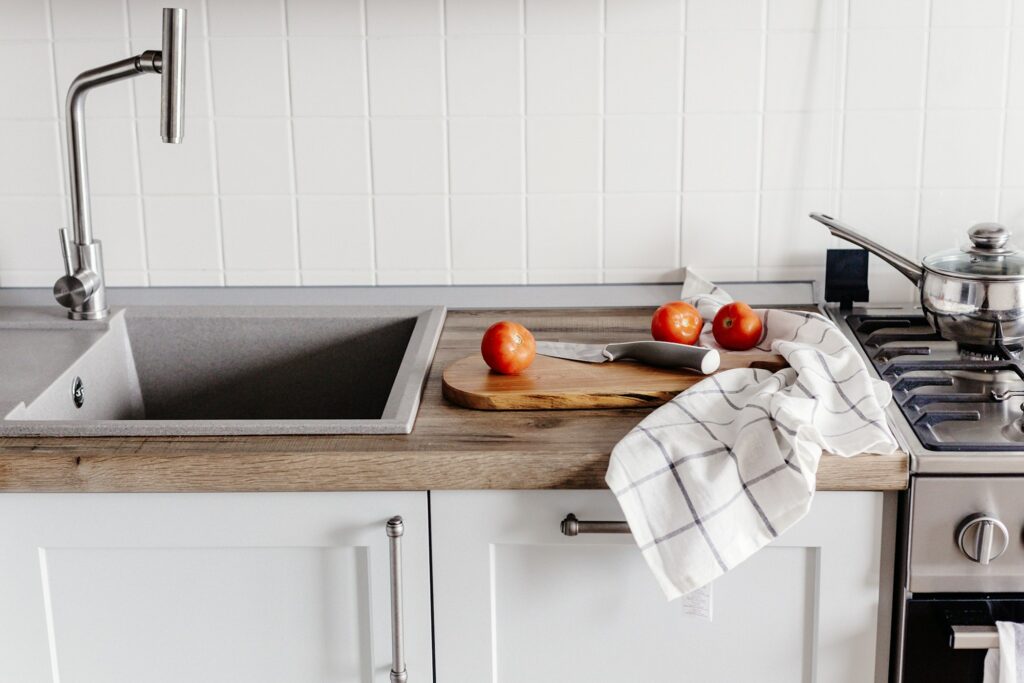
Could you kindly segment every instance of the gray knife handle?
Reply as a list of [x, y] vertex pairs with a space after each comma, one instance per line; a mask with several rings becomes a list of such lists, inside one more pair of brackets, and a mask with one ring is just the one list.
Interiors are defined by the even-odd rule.
[[613, 361], [628, 359], [654, 366], [674, 369], [683, 368], [694, 370], [706, 374], [711, 374], [720, 367], [720, 354], [714, 349], [660, 341], [638, 341], [608, 344], [605, 349], [606, 356]]

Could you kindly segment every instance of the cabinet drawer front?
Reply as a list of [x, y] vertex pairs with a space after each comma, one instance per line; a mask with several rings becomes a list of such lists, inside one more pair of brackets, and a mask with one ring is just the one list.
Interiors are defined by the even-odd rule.
[[750, 680], [784, 683], [816, 680], [856, 683], [874, 680], [878, 609], [882, 495], [874, 493], [818, 493], [811, 514], [765, 549], [715, 582], [712, 621], [684, 614], [679, 602], [667, 602], [629, 534], [585, 534], [570, 538], [560, 534], [559, 523], [570, 512], [582, 520], [622, 520], [616, 499], [608, 491], [546, 491], [542, 492], [434, 492], [431, 497], [435, 601], [435, 640], [438, 683], [453, 683], [466, 680], [508, 683], [558, 683], [569, 680], [615, 683], [631, 680], [719, 681]]

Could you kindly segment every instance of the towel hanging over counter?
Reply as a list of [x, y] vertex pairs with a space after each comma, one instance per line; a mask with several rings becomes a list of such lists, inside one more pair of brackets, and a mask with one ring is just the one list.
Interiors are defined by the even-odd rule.
[[[649, 415], [614, 447], [606, 479], [620, 504], [641, 552], [668, 598], [673, 600], [703, 588], [775, 538], [808, 513], [815, 490], [816, 470], [823, 450], [842, 456], [892, 453], [898, 446], [885, 420], [884, 408], [892, 398], [888, 384], [872, 377], [855, 348], [832, 322], [818, 313], [762, 309], [763, 335], [757, 348], [781, 354], [791, 366], [778, 372], [756, 369], [734, 369], [708, 377]], [[732, 300], [724, 291], [689, 271], [683, 289], [683, 300], [696, 306], [706, 321], [700, 344], [716, 347], [709, 324], [720, 307]]]

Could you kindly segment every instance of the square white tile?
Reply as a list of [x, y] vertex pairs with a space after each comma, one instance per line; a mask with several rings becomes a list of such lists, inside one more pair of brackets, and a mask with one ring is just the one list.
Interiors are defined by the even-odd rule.
[[679, 194], [648, 194], [606, 195], [604, 199], [604, 268], [669, 269], [676, 266], [679, 249]]
[[368, 43], [370, 94], [370, 111], [372, 115], [440, 115], [444, 112], [442, 74], [444, 57], [442, 39], [438, 37], [393, 37], [370, 39]]
[[765, 115], [762, 188], [767, 189], [828, 188], [837, 182], [835, 164], [836, 160], [834, 139], [838, 126], [838, 116], [831, 112], [772, 112]]
[[181, 144], [164, 144], [156, 133], [159, 123], [158, 119], [141, 119], [136, 123], [140, 153], [142, 190], [147, 194], [213, 194], [215, 186], [215, 153], [212, 132], [213, 122], [207, 119], [185, 119], [185, 136]]
[[436, 269], [443, 270], [449, 267], [448, 256], [447, 213], [446, 200], [442, 197], [379, 197], [374, 200], [374, 216], [376, 228], [376, 265], [379, 270], [413, 270]]
[[297, 266], [296, 231], [291, 198], [256, 197], [252, 198], [223, 198], [221, 204], [225, 267], [227, 271], [270, 271], [274, 270], [297, 271]]
[[137, 197], [115, 197], [97, 196], [92, 199], [93, 230], [96, 238], [102, 241], [104, 267], [108, 270], [142, 271], [146, 270], [146, 260], [141, 199]]
[[461, 285], [483, 285], [506, 284], [526, 284], [526, 272], [518, 269], [471, 270], [452, 270], [452, 284]]
[[364, 26], [362, 0], [337, 0], [313, 2], [306, 0], [286, 0], [288, 32], [292, 36], [326, 36], [341, 35], [350, 36], [363, 34]]
[[521, 271], [525, 266], [524, 259], [525, 223], [523, 198], [516, 196], [460, 196], [451, 198], [452, 269], [488, 271], [508, 269]]
[[374, 270], [302, 270], [301, 275], [301, 286], [368, 286], [374, 284]]
[[1010, 6], [1009, 0], [932, 0], [932, 26], [953, 26], [958, 27], [981, 26], [1005, 26], [1009, 18]]
[[[93, 143], [88, 145], [88, 157], [90, 192], [97, 195], [108, 194], [133, 194], [138, 192], [139, 175], [137, 165], [137, 152], [134, 126], [132, 120], [118, 119], [90, 118], [86, 117], [86, 138]], [[62, 150], [67, 150], [67, 143], [65, 138], [62, 142]], [[62, 129], [62, 136], [67, 134]], [[151, 134], [157, 135], [154, 129]]]
[[757, 189], [758, 179], [761, 116], [753, 114], [688, 114], [684, 121], [683, 164], [683, 190], [688, 191], [751, 191]]
[[288, 119], [217, 119], [215, 128], [218, 160], [219, 186], [222, 194], [286, 194], [291, 192], [291, 145]]
[[365, 119], [343, 119], [311, 118], [292, 120], [297, 192], [301, 194], [333, 194], [366, 193], [370, 189], [368, 127]]
[[597, 284], [603, 281], [602, 271], [595, 269], [530, 269], [527, 273], [527, 280], [529, 284]]
[[0, 173], [0, 195], [35, 195], [56, 194], [64, 191], [63, 168], [61, 164], [60, 134], [57, 121], [33, 120], [9, 120], [0, 125]]
[[601, 186], [601, 121], [595, 117], [561, 117], [527, 119], [527, 191], [531, 193], [553, 193], [598, 192]]
[[410, 194], [441, 193], [446, 191], [447, 179], [444, 121], [438, 118], [422, 119], [390, 119], [382, 118], [371, 121], [371, 146], [373, 190], [381, 194]]
[[442, 0], [365, 0], [367, 31], [368, 35], [433, 35], [441, 32]]
[[55, 76], [52, 56], [49, 42], [0, 42], [0, 91], [9, 94], [0, 99], [0, 118], [48, 118], [57, 116], [53, 82]]
[[569, 114], [592, 114], [600, 112], [600, 87], [602, 60], [601, 39], [596, 36], [563, 36], [559, 37], [531, 37], [526, 40], [526, 111], [532, 115]]
[[1016, 187], [1024, 187], [1024, 111], [1007, 111], [1005, 122], [1005, 134], [1002, 145], [1004, 151], [1001, 184], [1005, 186]]
[[757, 263], [757, 195], [749, 192], [738, 193], [728, 192], [689, 192], [682, 195], [682, 214], [680, 263], [703, 273], [709, 268], [736, 267], [754, 267]]
[[606, 0], [605, 14], [606, 29], [608, 33], [679, 33], [683, 30], [684, 0]]
[[4, 16], [4, 21], [0, 23], [0, 39], [49, 39], [49, 24], [46, 4], [39, 2], [27, 2], [23, 0], [0, 0], [0, 16]]
[[12, 198], [2, 197], [0, 201], [0, 271], [39, 270], [47, 274], [41, 285], [50, 287], [63, 272], [61, 254], [57, 237], [57, 229], [66, 224], [63, 197]]
[[219, 224], [217, 200], [212, 197], [188, 196], [169, 197], [145, 197], [144, 202], [146, 241], [149, 268], [153, 271], [218, 271], [221, 267], [221, 238]]
[[917, 244], [917, 256], [923, 257], [941, 250], [961, 247], [968, 241], [967, 232], [974, 224], [981, 222], [994, 222], [999, 220], [999, 210], [998, 193], [995, 189], [980, 189], [958, 190], [922, 190], [920, 200], [920, 225]]
[[839, 0], [768, 0], [768, 27], [772, 30], [816, 30], [835, 29], [839, 23], [840, 17]]
[[602, 233], [600, 197], [593, 195], [561, 195], [557, 196], [530, 196], [527, 202], [528, 264], [530, 271], [599, 268], [599, 247]]
[[367, 114], [364, 41], [358, 38], [333, 38], [311, 37], [307, 38], [292, 38], [289, 42], [289, 62], [291, 109], [293, 116], [363, 116]]
[[850, 112], [846, 115], [843, 160], [843, 186], [849, 188], [879, 188], [912, 187], [917, 183], [920, 160], [920, 139], [923, 122], [921, 111], [864, 112]]
[[680, 109], [680, 92], [682, 84], [681, 36], [675, 35], [636, 36], [630, 35], [613, 35], [607, 37], [605, 43], [605, 112], [611, 114], [648, 113], [677, 113]]
[[966, 188], [994, 186], [998, 176], [1001, 141], [1000, 112], [990, 110], [950, 110], [929, 112], [926, 123], [923, 176], [922, 182], [924, 187], [934, 188], [939, 187]]
[[[87, 70], [130, 57], [131, 53], [127, 40], [111, 40], [73, 41], [63, 40], [54, 42], [57, 82], [57, 91], [61, 109], [71, 83], [78, 75]], [[88, 96], [87, 117], [128, 117], [132, 115], [131, 96], [131, 86], [126, 83], [117, 83], [93, 90]]]
[[489, 118], [459, 118], [449, 120], [449, 137], [451, 192], [456, 193], [519, 193], [523, 191], [523, 120], [519, 118]]
[[300, 255], [304, 284], [306, 280], [306, 270], [371, 270], [373, 266], [373, 228], [371, 210], [371, 199], [367, 197], [326, 197], [301, 197], [297, 200]]
[[766, 59], [765, 106], [767, 110], [812, 110], [833, 108], [839, 100], [837, 77], [840, 53], [835, 35], [829, 31], [815, 32], [791, 32], [769, 33], [767, 38]]
[[206, 3], [209, 21], [209, 32], [211, 36], [246, 37], [269, 36], [280, 36], [284, 34], [285, 22], [285, 3], [280, 0], [246, 0], [242, 12], [240, 6], [230, 0], [216, 0]]
[[286, 65], [285, 41], [278, 39], [212, 39], [210, 43], [214, 109], [216, 116], [282, 116], [289, 113]]
[[926, 28], [929, 21], [929, 12], [930, 0], [859, 0], [849, 4], [849, 23], [851, 28]]
[[430, 270], [425, 269], [403, 270], [382, 270], [377, 271], [377, 285], [403, 286], [440, 285], [450, 284], [450, 271], [440, 269]]
[[691, 33], [686, 38], [686, 51], [685, 108], [687, 112], [745, 111], [758, 111], [761, 105], [762, 53], [763, 35], [753, 31], [718, 31], [707, 33]]
[[[1010, 34], [1010, 58], [1008, 68], [1008, 80], [1007, 107], [1014, 109], [1024, 109], [1024, 31], [1014, 29]], [[1022, 3], [1020, 14], [1024, 14], [1024, 3]]]
[[758, 29], [765, 27], [765, 2], [761, 0], [687, 0], [686, 7], [686, 31], [694, 30], [751, 28]]
[[447, 88], [448, 108], [450, 115], [507, 115], [520, 114], [523, 109], [523, 70], [522, 39], [516, 36], [490, 36], [484, 37], [465, 36], [448, 38], [446, 42], [447, 58]]
[[[826, 228], [808, 217], [809, 212], [825, 212], [835, 216], [835, 201], [832, 194], [824, 190], [767, 191], [761, 194], [760, 219], [760, 231], [758, 237], [758, 264], [760, 268], [789, 267], [811, 267], [824, 268], [826, 249], [838, 246], [838, 240], [830, 235]], [[688, 243], [684, 235], [684, 249]]]
[[[885, 190], [844, 190], [841, 195], [841, 206], [840, 213], [844, 221], [856, 226], [858, 230], [870, 238], [901, 254], [914, 255], [917, 237], [918, 201], [918, 192], [914, 189], [887, 189]], [[891, 268], [879, 261], [873, 260], [870, 269]], [[825, 225], [820, 228], [826, 231]]]
[[680, 188], [679, 177], [681, 163], [679, 142], [681, 121], [676, 116], [612, 117], [605, 122], [605, 183], [604, 188], [606, 192], [678, 192]]
[[85, 2], [78, 0], [51, 0], [50, 4], [53, 35], [56, 40], [71, 40], [121, 38], [126, 37], [128, 27], [124, 0], [92, 0]]
[[928, 108], [984, 108], [1001, 106], [1006, 76], [1006, 52], [1007, 31], [1000, 29], [956, 28], [952, 29], [932, 29], [930, 37], [927, 102]]
[[561, 35], [579, 33], [596, 33], [601, 30], [602, 18], [602, 0], [560, 0], [553, 2], [546, 0], [524, 0], [525, 22], [527, 34], [550, 34]]
[[517, 34], [521, 32], [522, 23], [521, 0], [445, 0], [445, 16], [448, 35], [481, 34]]
[[846, 94], [846, 109], [900, 109], [921, 108], [924, 98], [926, 47], [927, 34], [924, 30], [900, 29], [875, 29], [852, 31], [849, 36]]
[[149, 270], [149, 286], [158, 287], [191, 287], [224, 286], [224, 273], [219, 270]]

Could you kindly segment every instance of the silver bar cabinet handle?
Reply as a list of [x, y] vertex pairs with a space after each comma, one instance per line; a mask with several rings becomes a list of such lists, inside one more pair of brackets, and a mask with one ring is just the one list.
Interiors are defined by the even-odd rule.
[[627, 522], [613, 521], [586, 521], [578, 520], [574, 513], [569, 513], [561, 522], [560, 528], [563, 535], [572, 537], [582, 534], [604, 534], [608, 533], [617, 534], [631, 533]]
[[998, 631], [995, 626], [977, 625], [953, 625], [951, 628], [950, 645], [952, 649], [961, 650], [980, 650], [997, 649], [999, 645]]
[[386, 523], [386, 531], [389, 541], [390, 575], [391, 614], [392, 636], [392, 664], [390, 676], [391, 683], [406, 683], [408, 679], [405, 660], [402, 597], [402, 579], [401, 538], [404, 533], [404, 523], [401, 516], [394, 516]]

